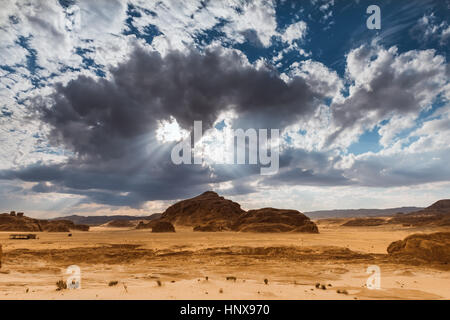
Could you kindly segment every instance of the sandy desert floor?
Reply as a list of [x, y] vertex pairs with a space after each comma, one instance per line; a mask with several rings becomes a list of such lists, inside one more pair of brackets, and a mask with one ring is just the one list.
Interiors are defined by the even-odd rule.
[[[88, 232], [73, 232], [72, 238], [65, 233], [38, 233], [37, 240], [8, 240], [10, 232], [0, 232], [0, 243], [3, 247], [3, 265], [0, 271], [0, 299], [340, 299], [450, 299], [450, 268], [395, 261], [386, 256], [386, 248], [393, 241], [399, 240], [413, 233], [442, 231], [392, 226], [366, 227], [342, 227], [329, 223], [319, 223], [320, 234], [300, 234], [286, 233], [268, 234], [221, 232], [215, 233], [197, 233], [185, 228], [177, 228], [177, 233], [152, 233], [147, 230], [135, 230], [94, 227]], [[81, 270], [81, 289], [56, 291], [56, 281], [66, 279], [66, 267], [77, 264]], [[369, 265], [379, 265], [381, 272], [381, 287], [378, 291], [367, 288], [366, 283], [369, 276], [365, 271]], [[117, 285], [109, 286], [110, 281], [117, 281]]]

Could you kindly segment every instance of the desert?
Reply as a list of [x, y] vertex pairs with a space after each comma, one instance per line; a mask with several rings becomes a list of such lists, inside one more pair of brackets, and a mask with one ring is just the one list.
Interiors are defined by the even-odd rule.
[[[380, 217], [386, 223], [363, 223], [347, 224], [355, 218], [343, 218], [311, 220], [299, 212], [272, 209], [244, 211], [237, 215], [235, 210], [228, 216], [222, 208], [230, 205], [236, 210], [239, 205], [211, 192], [209, 192], [170, 207], [155, 220], [147, 221], [134, 220], [129, 223], [107, 223], [90, 227], [89, 231], [71, 230], [69, 237], [67, 232], [36, 231], [37, 239], [17, 240], [9, 239], [9, 235], [18, 232], [0, 231], [0, 242], [3, 252], [0, 273], [0, 299], [236, 299], [240, 300], [259, 299], [286, 299], [290, 300], [313, 299], [450, 299], [450, 227], [437, 224], [422, 224], [411, 226], [388, 222], [395, 217]], [[56, 282], [67, 280], [71, 275], [66, 273], [69, 266], [79, 266], [80, 289], [57, 289]], [[380, 268], [380, 289], [374, 289], [367, 285], [371, 274], [366, 271], [371, 265]], [[218, 231], [194, 231], [196, 226], [212, 224], [216, 218], [222, 228]], [[255, 229], [234, 231], [233, 225], [240, 225], [249, 219]], [[306, 220], [306, 231], [288, 227], [290, 223], [298, 223]], [[147, 228], [137, 227], [140, 224], [152, 224]], [[161, 232], [152, 232], [155, 225]], [[274, 213], [280, 216], [274, 220]], [[299, 215], [294, 220], [292, 214]]]

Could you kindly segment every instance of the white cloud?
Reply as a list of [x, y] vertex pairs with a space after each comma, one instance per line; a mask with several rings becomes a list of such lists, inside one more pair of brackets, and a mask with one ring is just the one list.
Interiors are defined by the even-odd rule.
[[307, 31], [307, 25], [304, 21], [300, 21], [293, 24], [289, 25], [281, 36], [282, 40], [289, 43], [290, 45], [295, 40], [300, 40], [304, 39], [305, 36]]
[[[330, 130], [333, 134], [331, 142], [333, 146], [346, 148], [357, 140], [358, 136], [367, 130], [371, 130], [384, 120], [388, 120], [396, 115], [393, 121], [408, 120], [402, 124], [402, 129], [407, 128], [411, 123], [411, 118], [416, 119], [423, 110], [430, 108], [432, 104], [439, 95], [445, 92], [445, 87], [448, 83], [445, 57], [436, 54], [435, 50], [413, 50], [400, 54], [395, 46], [388, 49], [378, 46], [372, 47], [362, 46], [351, 51], [347, 56], [347, 79], [351, 84], [349, 88], [349, 95], [343, 100], [332, 104], [333, 120]], [[380, 132], [387, 136], [382, 142], [386, 143], [394, 137], [387, 135], [390, 131], [389, 126]]]

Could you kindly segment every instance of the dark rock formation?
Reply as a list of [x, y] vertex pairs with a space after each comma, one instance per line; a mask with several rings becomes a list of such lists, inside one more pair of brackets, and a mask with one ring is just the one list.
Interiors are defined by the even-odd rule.
[[395, 241], [388, 246], [387, 251], [391, 256], [412, 260], [416, 259], [433, 263], [437, 263], [450, 264], [450, 232], [437, 232], [439, 233], [425, 234], [414, 234], [407, 237], [403, 240]]
[[235, 222], [244, 211], [238, 203], [226, 199], [211, 191], [207, 191], [199, 196], [178, 202], [168, 208], [161, 216], [161, 220], [170, 222], [174, 224], [188, 226], [201, 226], [213, 223], [219, 227], [226, 228]]
[[68, 232], [71, 230], [89, 231], [89, 226], [83, 225], [75, 225], [72, 221], [66, 220], [56, 220], [54, 221], [35, 219], [24, 216], [20, 216], [8, 214], [0, 214], [0, 231], [16, 231], [37, 232], [41, 231], [54, 232]]
[[342, 226], [356, 227], [363, 226], [377, 226], [382, 225], [386, 223], [386, 221], [385, 219], [377, 218], [358, 218], [347, 221], [346, 223], [342, 224]]
[[152, 228], [152, 232], [154, 233], [159, 232], [157, 233], [164, 232], [175, 232], [175, 228], [174, 227], [170, 222], [164, 221], [158, 221], [156, 222], [155, 222]]
[[155, 224], [156, 223], [161, 220], [157, 219], [159, 220], [145, 221], [140, 221], [136, 227], [136, 229], [152, 229]]
[[271, 208], [262, 208], [264, 209], [251, 210], [246, 213], [241, 215], [232, 226], [231, 229], [235, 231], [248, 232], [295, 232], [318, 233], [318, 228], [315, 223], [311, 221], [308, 217], [296, 210], [279, 209]]
[[196, 226], [193, 229], [193, 231], [200, 232], [218, 232], [228, 230], [230, 230], [222, 225], [212, 222], [210, 222], [210, 223], [202, 225]]
[[114, 220], [109, 222], [105, 225], [108, 227], [126, 228], [130, 228], [135, 226], [134, 225], [131, 221], [127, 220]]

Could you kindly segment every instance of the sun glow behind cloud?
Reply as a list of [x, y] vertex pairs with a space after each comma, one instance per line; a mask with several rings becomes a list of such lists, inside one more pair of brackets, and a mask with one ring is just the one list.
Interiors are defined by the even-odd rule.
[[170, 142], [177, 142], [182, 140], [188, 137], [189, 133], [187, 130], [182, 129], [175, 118], [171, 115], [170, 120], [159, 120], [158, 127], [156, 131], [156, 136], [157, 140], [163, 143]]

